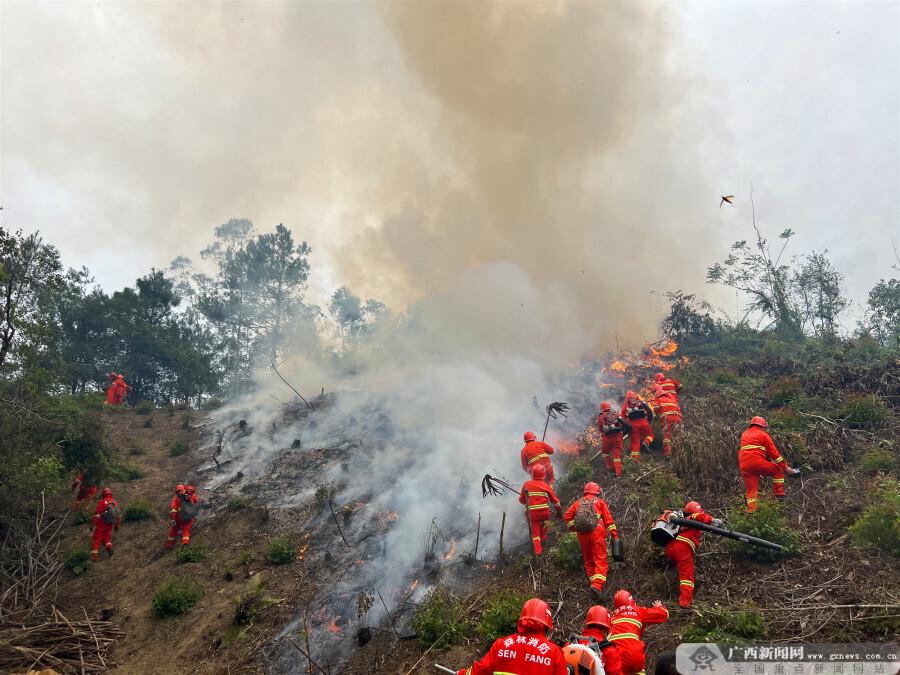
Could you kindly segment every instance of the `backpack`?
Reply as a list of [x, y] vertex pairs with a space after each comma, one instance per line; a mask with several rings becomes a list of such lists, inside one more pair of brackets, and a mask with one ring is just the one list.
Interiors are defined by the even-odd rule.
[[650, 532], [650, 537], [653, 542], [663, 547], [675, 540], [681, 528], [679, 525], [669, 522], [669, 516], [682, 517], [683, 513], [679, 510], [665, 510], [655, 521]]
[[101, 513], [101, 518], [104, 523], [112, 525], [118, 521], [120, 517], [118, 506], [113, 502], [108, 502], [106, 509]]
[[573, 523], [574, 530], [579, 533], [591, 533], [596, 529], [598, 521], [598, 516], [593, 506], [595, 500], [584, 497], [579, 500]]
[[198, 507], [198, 503], [195, 503], [190, 500], [185, 498], [186, 499], [179, 499], [180, 503], [179, 518], [182, 520], [188, 520], [196, 517], [199, 509]]

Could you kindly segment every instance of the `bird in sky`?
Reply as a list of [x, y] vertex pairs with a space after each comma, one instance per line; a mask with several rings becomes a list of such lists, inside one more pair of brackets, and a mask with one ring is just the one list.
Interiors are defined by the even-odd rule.
[[730, 205], [734, 206], [733, 202], [731, 201], [734, 199], [734, 195], [729, 195], [725, 196], [722, 196], [719, 208], [721, 208], [723, 204], [727, 203]]

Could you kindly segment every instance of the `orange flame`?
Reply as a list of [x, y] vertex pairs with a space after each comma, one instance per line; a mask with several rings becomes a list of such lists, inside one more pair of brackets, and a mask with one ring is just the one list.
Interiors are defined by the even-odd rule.
[[562, 454], [569, 455], [577, 455], [581, 451], [577, 441], [570, 439], [558, 440], [554, 445], [555, 449]]
[[327, 630], [332, 633], [341, 633], [342, 629], [337, 625], [336, 619], [332, 619], [330, 623], [327, 627]]
[[444, 561], [448, 561], [452, 559], [456, 553], [457, 547], [455, 540], [451, 540], [451, 547], [448, 553], [444, 557]]
[[300, 561], [304, 559], [306, 553], [309, 547], [309, 542], [300, 548], [297, 552], [296, 559]]
[[409, 587], [407, 592], [410, 594], [415, 591], [419, 583], [419, 579], [415, 579]]

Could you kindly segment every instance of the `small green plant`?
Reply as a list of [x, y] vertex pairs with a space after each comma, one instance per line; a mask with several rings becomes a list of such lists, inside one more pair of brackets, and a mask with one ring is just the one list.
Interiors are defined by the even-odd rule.
[[79, 510], [74, 513], [72, 521], [72, 525], [75, 526], [93, 522], [92, 521], [91, 516], [86, 513], [82, 510]]
[[878, 397], [874, 395], [855, 395], [848, 398], [835, 414], [837, 418], [843, 420], [848, 427], [856, 429], [873, 429], [883, 426], [889, 415], [889, 411], [885, 403]]
[[237, 560], [237, 564], [241, 566], [247, 566], [255, 562], [256, 558], [255, 554], [250, 551], [246, 551], [239, 555]]
[[111, 463], [107, 469], [107, 478], [112, 481], [132, 481], [144, 478], [144, 473], [136, 467], [130, 465], [118, 463]]
[[252, 506], [252, 502], [249, 497], [241, 496], [233, 496], [227, 501], [226, 508], [230, 511], [235, 511], [246, 510]]
[[203, 595], [203, 587], [197, 582], [179, 579], [175, 577], [171, 577], [162, 585], [157, 588], [152, 597], [151, 604], [154, 614], [161, 618], [180, 615], [185, 613], [193, 607]]
[[720, 367], [711, 369], [709, 377], [712, 382], [718, 385], [730, 385], [737, 384], [739, 380], [737, 373], [733, 369]]
[[565, 477], [566, 483], [573, 486], [580, 487], [585, 483], [592, 480], [594, 475], [594, 468], [588, 463], [581, 460], [575, 460], [569, 467]]
[[767, 388], [766, 393], [769, 408], [780, 408], [800, 398], [803, 393], [803, 387], [797, 379], [791, 377], [783, 376], [777, 379], [774, 383]]
[[497, 593], [486, 602], [485, 609], [478, 627], [478, 633], [486, 640], [492, 641], [498, 638], [515, 632], [522, 606], [528, 597], [514, 590], [505, 590]]
[[666, 509], [671, 508], [681, 508], [685, 503], [682, 486], [680, 481], [673, 471], [665, 469], [652, 474], [649, 483], [649, 495], [646, 502], [650, 512], [654, 517]]
[[439, 585], [430, 591], [416, 611], [412, 625], [421, 644], [439, 649], [462, 641], [468, 633], [470, 627], [464, 615], [464, 605], [460, 599], [452, 595], [444, 585]]
[[712, 607], [701, 607], [696, 610], [697, 617], [681, 631], [681, 641], [686, 642], [725, 642], [738, 643], [761, 640], [765, 637], [766, 625], [762, 615], [756, 607], [751, 604], [740, 610], [730, 608]]
[[275, 565], [281, 565], [291, 563], [295, 558], [297, 554], [291, 536], [282, 536], [274, 538], [270, 541], [267, 552], [267, 558], [269, 562]]
[[550, 551], [550, 558], [556, 565], [564, 569], [571, 570], [578, 570], [582, 568], [583, 564], [580, 544], [576, 534], [571, 532], [568, 532], [559, 537], [556, 544]]
[[790, 407], [785, 407], [777, 410], [768, 416], [770, 425], [774, 430], [781, 431], [802, 431], [807, 428], [807, 424], [803, 417]]
[[729, 529], [767, 540], [785, 547], [786, 550], [782, 551], [747, 545], [735, 540], [729, 540], [728, 545], [732, 552], [743, 558], [759, 562], [773, 562], [791, 556], [799, 551], [799, 536], [788, 523], [779, 504], [761, 498], [754, 513], [748, 513], [743, 508], [735, 509], [729, 520]]
[[317, 505], [321, 507], [330, 501], [332, 501], [336, 493], [336, 486], [332, 483], [328, 482], [326, 483], [317, 483], [316, 486], [315, 497]]
[[85, 549], [80, 549], [72, 552], [65, 560], [65, 566], [77, 576], [90, 569], [92, 565], [89, 551]]
[[863, 454], [860, 460], [860, 466], [863, 472], [870, 475], [881, 473], [887, 473], [893, 470], [896, 465], [896, 459], [893, 451], [888, 448], [882, 447], [873, 447]]
[[180, 439], [176, 439], [170, 446], [169, 451], [170, 456], [174, 457], [183, 455], [188, 452], [188, 446], [185, 442]]
[[150, 414], [155, 410], [155, 406], [151, 401], [147, 400], [141, 400], [135, 407], [135, 412], [139, 415], [145, 416]]
[[176, 553], [175, 559], [177, 564], [184, 564], [198, 562], [204, 560], [208, 557], [208, 548], [202, 544], [195, 544], [187, 546], [180, 546]]
[[889, 554], [896, 557], [900, 557], [900, 481], [887, 479], [883, 481], [876, 493], [875, 498], [870, 505], [850, 528], [851, 533], [855, 542], [860, 545], [877, 547]]
[[237, 597], [233, 619], [233, 625], [240, 626], [250, 626], [260, 613], [272, 605], [280, 603], [284, 600], [276, 598], [265, 594], [261, 576], [257, 574], [250, 579], [245, 588]]
[[134, 456], [143, 456], [146, 452], [144, 447], [136, 443], [134, 443], [129, 447], [128, 454]]
[[135, 522], [147, 519], [152, 518], [154, 514], [152, 506], [149, 501], [142, 499], [137, 499], [126, 504], [123, 508], [123, 520], [127, 522]]

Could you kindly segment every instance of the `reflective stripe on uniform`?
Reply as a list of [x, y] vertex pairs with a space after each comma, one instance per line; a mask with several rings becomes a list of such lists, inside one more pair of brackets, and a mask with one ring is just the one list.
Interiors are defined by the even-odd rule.
[[640, 638], [637, 634], [631, 633], [620, 633], [622, 634], [611, 635], [607, 636], [607, 640], [612, 641], [627, 639], [631, 639], [640, 640]]
[[694, 582], [693, 582], [689, 580], [681, 580], [679, 583], [682, 585], [688, 586], [692, 588], [694, 587]]
[[696, 546], [694, 542], [688, 538], [681, 535], [676, 536], [676, 541], [680, 541], [689, 545], [692, 551], [695, 552], [696, 550]]
[[629, 623], [641, 629], [643, 625], [639, 619], [637, 619], [626, 617], [620, 617], [612, 620], [612, 625], [617, 625], [621, 623]]
[[783, 462], [784, 457], [779, 456], [778, 458], [774, 460], [774, 463], [778, 463]]
[[773, 483], [780, 484], [778, 483], [782, 484], [786, 481], [785, 480], [784, 478], [774, 478], [773, 481]]
[[537, 510], [542, 510], [547, 509], [548, 511], [550, 507], [549, 504], [542, 504], [540, 505], [531, 505], [526, 508], [530, 511]]
[[545, 453], [541, 453], [527, 461], [529, 465], [541, 459], [549, 458], [549, 455]]
[[589, 580], [593, 581], [599, 579], [605, 581], [607, 577], [604, 575], [598, 573], [593, 575], [589, 577]]
[[612, 531], [617, 530], [617, 526], [613, 522], [608, 528], [607, 527], [608, 531]]

